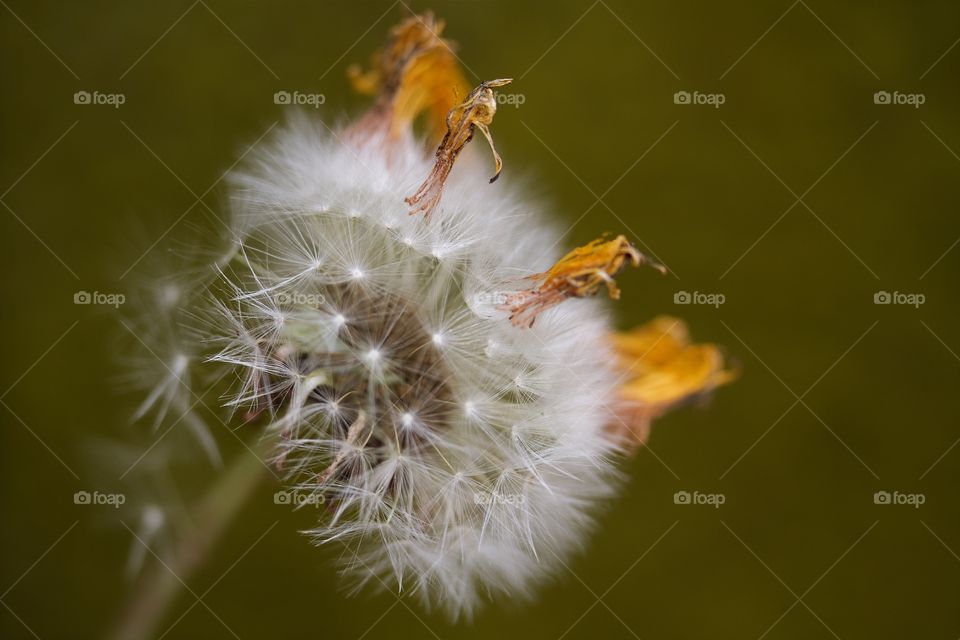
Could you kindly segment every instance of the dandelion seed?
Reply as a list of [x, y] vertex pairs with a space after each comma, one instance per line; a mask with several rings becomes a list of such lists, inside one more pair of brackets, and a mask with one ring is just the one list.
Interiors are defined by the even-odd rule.
[[181, 291], [179, 286], [173, 284], [169, 284], [161, 288], [159, 295], [160, 301], [162, 306], [168, 309], [174, 307], [180, 301]]

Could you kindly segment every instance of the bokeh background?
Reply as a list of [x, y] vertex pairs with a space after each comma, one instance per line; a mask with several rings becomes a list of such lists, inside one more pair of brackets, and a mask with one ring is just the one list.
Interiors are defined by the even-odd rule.
[[[492, 130], [506, 162], [505, 179], [523, 178], [568, 229], [570, 248], [606, 231], [621, 232], [669, 265], [669, 277], [638, 269], [624, 274], [617, 318], [624, 329], [663, 312], [686, 317], [696, 338], [721, 343], [743, 368], [741, 380], [717, 393], [709, 407], [680, 410], [659, 422], [649, 447], [625, 464], [630, 481], [581, 554], [528, 607], [501, 602], [469, 624], [454, 625], [390, 594], [346, 599], [338, 590], [330, 553], [313, 549], [298, 533], [310, 516], [272, 504], [268, 485], [234, 523], [189, 587], [204, 600], [169, 628], [196, 600], [186, 591], [164, 626], [168, 638], [645, 638], [955, 638], [960, 636], [960, 410], [956, 402], [960, 370], [960, 247], [960, 90], [960, 6], [955, 2], [684, 2], [479, 0], [450, 2], [243, 1], [107, 2], [1, 0], [0, 17], [4, 66], [0, 216], [3, 244], [2, 468], [0, 637], [76, 638], [102, 636], [129, 591], [122, 569], [133, 539], [110, 508], [73, 504], [74, 491], [97, 489], [87, 456], [93, 441], [138, 433], [149, 444], [149, 426], [127, 424], [137, 398], [123, 393], [116, 361], [126, 347], [119, 311], [73, 304], [76, 291], [122, 292], [139, 268], [126, 272], [160, 238], [216, 232], [210, 212], [224, 212], [222, 174], [284, 114], [272, 99], [277, 90], [323, 93], [326, 102], [316, 115], [331, 124], [365, 104], [347, 90], [346, 66], [366, 62], [389, 28], [410, 10], [434, 9], [445, 20], [473, 81], [513, 75], [522, 106], [503, 105]], [[74, 104], [77, 91], [123, 94], [121, 106]], [[723, 295], [722, 306], [674, 304], [677, 292]], [[722, 506], [675, 504], [677, 491], [723, 496]], [[874, 304], [883, 291], [923, 295], [923, 305]], [[678, 91], [721, 96], [723, 105], [675, 103]], [[923, 105], [875, 103], [878, 91], [895, 92]], [[886, 492], [923, 505], [876, 504], [876, 492]]]

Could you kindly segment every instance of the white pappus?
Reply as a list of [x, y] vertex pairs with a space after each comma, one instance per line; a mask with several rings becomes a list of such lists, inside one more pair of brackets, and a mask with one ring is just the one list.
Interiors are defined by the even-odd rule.
[[598, 501], [611, 495], [617, 480], [611, 458], [615, 447], [605, 432], [617, 378], [606, 337], [609, 328], [600, 301], [587, 300], [553, 309], [531, 329], [514, 327], [496, 307], [519, 276], [543, 270], [556, 258], [560, 239], [509, 184], [488, 186], [480, 164], [460, 163], [446, 184], [442, 212], [427, 224], [402, 203], [429, 171], [432, 162], [410, 136], [391, 142], [393, 152], [384, 155], [380, 144], [350, 145], [305, 119], [296, 118], [232, 180], [238, 246], [228, 271], [229, 294], [206, 321], [220, 349], [212, 360], [243, 370], [243, 383], [230, 402], [272, 415], [270, 428], [281, 437], [278, 462], [301, 490], [322, 494], [326, 512], [311, 534], [317, 541], [348, 544], [342, 567], [357, 585], [368, 583], [410, 592], [454, 616], [471, 614], [487, 591], [522, 596], [582, 542]]

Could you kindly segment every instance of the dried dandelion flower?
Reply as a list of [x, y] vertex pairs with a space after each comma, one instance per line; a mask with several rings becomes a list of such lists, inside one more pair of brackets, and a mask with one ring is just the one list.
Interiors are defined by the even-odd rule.
[[[446, 101], [446, 135], [434, 155], [409, 132], [419, 112], [432, 112], [457, 90], [460, 76], [449, 64], [449, 45], [437, 35], [442, 24], [422, 15], [395, 27], [371, 77], [353, 73], [354, 82], [381, 93], [370, 112], [340, 135], [297, 117], [231, 178], [235, 243], [218, 265], [219, 279], [186, 296], [178, 313], [195, 327], [166, 358], [195, 353], [182, 368], [219, 368], [240, 380], [226, 402], [275, 444], [273, 463], [299, 490], [322, 498], [325, 508], [310, 535], [320, 544], [346, 545], [341, 568], [355, 586], [384, 586], [417, 596], [426, 606], [444, 609], [451, 618], [471, 615], [489, 595], [526, 596], [584, 541], [596, 509], [616, 492], [621, 443], [609, 427], [620, 419], [622, 393], [655, 414], [683, 394], [697, 393], [717, 377], [692, 379], [665, 402], [643, 392], [646, 372], [664, 373], [641, 353], [643, 368], [622, 389], [616, 351], [629, 354], [639, 334], [610, 345], [610, 319], [602, 300], [584, 299], [606, 286], [612, 299], [620, 296], [612, 277], [625, 265], [646, 261], [622, 236], [574, 250], [549, 267], [559, 236], [510, 184], [487, 185], [477, 164], [453, 165], [478, 128], [485, 137], [496, 106], [493, 90], [507, 80], [482, 83], [461, 102]], [[517, 273], [533, 273], [537, 288], [512, 294], [515, 304], [497, 308]], [[193, 389], [173, 384], [152, 395], [193, 394]], [[411, 217], [408, 204], [426, 215]], [[502, 165], [494, 150], [497, 177]]]

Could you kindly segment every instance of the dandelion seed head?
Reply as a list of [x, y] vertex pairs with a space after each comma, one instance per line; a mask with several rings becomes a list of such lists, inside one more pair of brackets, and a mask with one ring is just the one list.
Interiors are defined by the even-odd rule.
[[[190, 320], [189, 345], [163, 339], [168, 367], [137, 413], [190, 407], [190, 364], [202, 361], [237, 380], [224, 404], [264, 429], [277, 442], [276, 465], [294, 487], [322, 497], [325, 505], [308, 535], [320, 545], [335, 541], [349, 548], [337, 557], [352, 588], [395, 588], [454, 618], [469, 617], [491, 598], [530, 597], [538, 584], [562, 569], [592, 528], [594, 513], [615, 494], [620, 479], [613, 463], [619, 442], [608, 431], [617, 414], [617, 370], [605, 307], [597, 299], [582, 299], [603, 287], [619, 296], [613, 277], [627, 261], [637, 265], [642, 258], [623, 236], [572, 251], [556, 266], [562, 235], [507, 178], [491, 186], [470, 142], [478, 130], [493, 145], [489, 129], [497, 106], [493, 91], [511, 80], [484, 81], [442, 123], [459, 125], [434, 154], [397, 124], [409, 125], [414, 116], [381, 99], [361, 121], [336, 134], [327, 125], [298, 114], [250, 151], [241, 168], [230, 174], [231, 249], [216, 261], [216, 281], [175, 281], [160, 297]], [[439, 106], [456, 93], [458, 73], [451, 53], [429, 17], [409, 19], [392, 32], [401, 46], [399, 76], [385, 83], [415, 105], [435, 92]], [[413, 74], [433, 87], [409, 92], [402, 74], [422, 63], [447, 70], [438, 82], [427, 73]], [[541, 287], [519, 297], [503, 290], [521, 274], [538, 274]], [[644, 378], [631, 379], [634, 395], [645, 398], [652, 392]], [[495, 179], [503, 164], [494, 148]], [[670, 400], [680, 402], [695, 385]], [[209, 449], [209, 434], [198, 439]]]
[[237, 249], [222, 279], [231, 297], [208, 314], [204, 341], [219, 348], [209, 359], [244, 373], [229, 401], [234, 406], [261, 406], [273, 417], [268, 428], [281, 435], [283, 470], [297, 486], [323, 496], [327, 508], [310, 535], [318, 542], [337, 540], [352, 548], [341, 560], [353, 586], [391, 584], [454, 616], [471, 615], [491, 593], [526, 594], [559, 567], [552, 559], [573, 553], [590, 527], [592, 513], [616, 488], [611, 442], [603, 433], [614, 375], [604, 337], [608, 327], [602, 306], [592, 299], [546, 311], [532, 330], [512, 327], [505, 315], [478, 311], [472, 303], [472, 291], [492, 290], [519, 272], [535, 272], [556, 255], [557, 232], [532, 213], [521, 193], [505, 181], [478, 192], [476, 184], [487, 180], [479, 164], [451, 174], [440, 209], [429, 224], [408, 214], [400, 196], [428, 172], [431, 159], [411, 138], [392, 143], [390, 155], [375, 141], [352, 148], [304, 118], [295, 119], [231, 178]]

